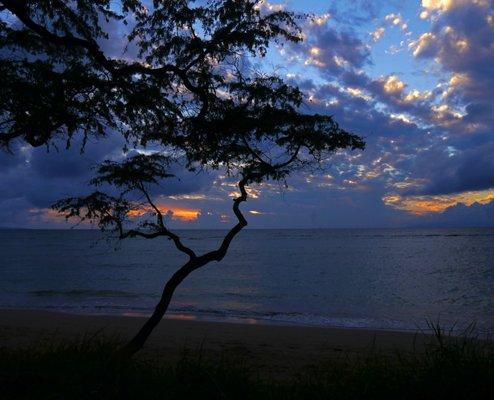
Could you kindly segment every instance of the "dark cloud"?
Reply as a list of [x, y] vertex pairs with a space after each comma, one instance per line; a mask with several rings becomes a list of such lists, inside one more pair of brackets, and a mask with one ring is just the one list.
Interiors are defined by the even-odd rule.
[[491, 203], [483, 205], [478, 203], [468, 206], [461, 204], [449, 208], [442, 213], [426, 216], [422, 222], [424, 225], [441, 227], [494, 227], [494, 202], [489, 202]]
[[[431, 31], [421, 35], [412, 46], [415, 56], [420, 59], [435, 59], [450, 78], [445, 81], [441, 99], [442, 107], [427, 113], [427, 107], [432, 109], [431, 104], [403, 110], [420, 117], [426, 122], [436, 126], [430, 129], [443, 137], [442, 143], [437, 143], [426, 152], [418, 154], [407, 167], [413, 177], [425, 180], [426, 184], [406, 190], [405, 194], [440, 195], [490, 189], [494, 188], [494, 138], [494, 104], [492, 94], [494, 90], [494, 75], [492, 67], [494, 63], [494, 22], [488, 18], [494, 11], [494, 2], [457, 2], [434, 17]], [[461, 116], [456, 116], [451, 110], [464, 108]]]
[[[88, 184], [93, 175], [93, 167], [106, 159], [118, 160], [124, 158], [123, 147], [124, 142], [121, 137], [111, 135], [106, 139], [101, 139], [97, 141], [90, 141], [82, 150], [81, 142], [76, 140], [68, 150], [60, 142], [58, 147], [42, 148], [24, 148], [22, 152], [11, 154], [4, 152], [0, 153], [0, 210], [0, 226], [10, 226], [15, 222], [21, 226], [48, 223], [43, 216], [43, 211], [59, 199], [71, 196], [78, 196], [87, 194], [94, 189]], [[172, 165], [170, 172], [176, 174], [175, 178], [168, 179], [152, 190], [153, 195], [172, 195], [193, 193], [211, 185], [215, 175], [204, 173], [199, 174], [186, 172], [178, 165]], [[40, 210], [37, 214], [34, 210]]]
[[469, 191], [476, 191], [494, 188], [494, 142], [478, 147], [462, 151], [461, 153], [455, 154], [451, 149], [451, 154], [446, 151], [425, 153], [417, 161], [417, 165], [420, 169], [417, 176], [426, 177], [428, 183], [421, 187], [407, 190], [402, 193], [406, 195], [435, 195], [459, 193]]
[[[418, 58], [437, 59], [445, 71], [452, 74], [447, 80], [447, 94], [437, 88], [428, 93], [416, 91], [410, 88], [396, 76], [390, 75], [375, 79], [352, 67], [328, 71], [339, 78], [339, 85], [328, 85], [315, 92], [324, 101], [332, 98], [338, 100], [325, 109], [343, 125], [367, 137], [368, 147], [361, 163], [368, 164], [375, 157], [383, 156], [394, 167], [392, 179], [396, 182], [406, 178], [422, 184], [414, 184], [401, 192], [405, 195], [441, 195], [494, 188], [494, 143], [492, 137], [494, 126], [494, 107], [492, 101], [494, 74], [492, 68], [494, 61], [494, 23], [486, 18], [493, 10], [494, 4], [490, 3], [488, 11], [482, 5], [465, 2], [439, 15], [433, 24], [432, 31], [416, 41], [413, 47]], [[360, 90], [352, 96], [341, 89], [341, 85]], [[460, 117], [455, 111], [463, 108], [464, 112]], [[327, 70], [319, 68], [321, 75], [327, 74]], [[378, 102], [382, 107], [376, 110]], [[386, 142], [386, 138], [393, 143]]]
[[21, 153], [18, 148], [11, 152], [13, 153], [9, 153], [5, 151], [0, 150], [0, 171], [4, 173], [8, 171], [10, 168], [14, 167], [23, 161], [23, 158]]
[[395, 0], [389, 0], [385, 1], [379, 0], [354, 0], [350, 2], [346, 0], [336, 0], [329, 3], [329, 11], [334, 19], [340, 24], [349, 25], [362, 24], [373, 20], [380, 15], [385, 4], [389, 5], [391, 2], [394, 5], [400, 3]]
[[303, 29], [307, 39], [298, 44], [289, 46], [291, 51], [302, 58], [307, 65], [312, 65], [318, 68], [322, 75], [327, 77], [340, 75], [350, 68], [360, 68], [370, 62], [370, 50], [354, 31], [348, 29], [344, 31], [338, 30], [328, 24], [308, 24]]
[[[494, 4], [491, 0], [486, 2], [464, 2], [441, 15], [432, 28], [436, 39], [431, 40], [433, 45], [430, 54], [420, 54], [421, 57], [439, 57], [443, 66], [451, 71], [468, 73], [476, 80], [487, 80], [491, 85], [494, 80], [491, 66], [494, 61], [494, 51], [492, 47], [494, 31], [494, 25], [486, 18], [494, 12]], [[461, 40], [466, 40], [465, 45], [462, 44]]]
[[29, 227], [36, 227], [40, 228], [46, 225], [39, 225], [34, 224], [29, 210], [32, 208], [32, 204], [31, 204], [23, 198], [12, 198], [10, 199], [0, 199], [0, 227], [14, 228]]
[[494, 12], [494, 2], [459, 2], [452, 7], [438, 15], [434, 20], [431, 31], [424, 34], [414, 42], [413, 49], [417, 59], [433, 59], [438, 61], [445, 72], [451, 74], [451, 79], [447, 84], [448, 88], [447, 95], [444, 101], [460, 107], [465, 106], [466, 115], [448, 127], [450, 132], [461, 135], [467, 133], [485, 133], [492, 130], [492, 118], [494, 83], [494, 75], [492, 67], [494, 63], [494, 23], [492, 19]]
[[90, 176], [92, 165], [104, 158], [103, 149], [109, 150], [103, 140], [100, 146], [88, 146], [87, 151], [81, 156], [80, 149], [76, 146], [58, 151], [53, 148], [48, 152], [43, 148], [30, 148], [26, 147], [22, 153], [16, 153], [12, 156], [6, 153], [2, 154], [3, 157], [10, 158], [10, 168], [0, 171], [0, 202], [11, 201], [15, 199], [25, 202], [31, 207], [47, 207], [58, 198], [66, 196], [70, 194], [75, 195], [82, 193]]

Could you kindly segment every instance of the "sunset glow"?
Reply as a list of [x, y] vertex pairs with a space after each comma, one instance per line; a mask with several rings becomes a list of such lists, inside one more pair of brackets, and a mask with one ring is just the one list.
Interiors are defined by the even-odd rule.
[[[195, 209], [181, 206], [169, 205], [165, 205], [161, 204], [157, 206], [160, 212], [164, 215], [168, 215], [174, 220], [179, 220], [185, 222], [189, 222], [194, 221], [198, 219], [201, 213], [199, 209]], [[150, 206], [147, 206], [132, 210], [128, 212], [129, 217], [134, 218], [141, 217], [154, 211]]]
[[492, 201], [494, 201], [494, 190], [488, 190], [484, 191], [480, 191], [466, 192], [457, 194], [429, 196], [414, 196], [404, 197], [397, 195], [389, 195], [384, 197], [383, 200], [386, 205], [417, 215], [423, 215], [431, 213], [440, 213], [451, 207], [461, 204], [468, 206], [470, 206], [476, 203], [483, 205], [488, 204]]
[[[302, 1], [264, 0], [255, 4], [262, 14], [280, 10], [292, 11], [300, 15], [300, 43], [270, 43], [263, 58], [246, 56], [245, 67], [264, 75], [274, 74], [303, 93], [303, 113], [329, 115], [344, 129], [365, 139], [365, 151], [339, 151], [322, 159], [322, 168], [311, 171], [294, 170], [285, 181], [278, 183], [267, 181], [246, 186], [247, 202], [240, 207], [252, 228], [292, 227], [296, 228], [377, 226], [384, 227], [415, 226], [417, 220], [424, 225], [467, 226], [488, 225], [494, 221], [494, 101], [494, 75], [490, 66], [494, 65], [494, 0], [418, 0], [406, 2], [318, 0]], [[22, 144], [14, 157], [0, 151], [0, 214], [6, 226], [67, 228], [65, 220], [50, 209], [51, 204], [71, 194], [88, 194], [91, 168], [106, 159], [116, 161], [130, 156], [132, 152], [154, 154], [155, 148], [139, 148], [122, 152], [122, 143], [112, 137], [105, 141], [88, 141], [83, 155], [79, 153], [80, 138], [74, 137], [74, 146], [59, 153]], [[233, 200], [240, 196], [237, 171], [222, 168], [185, 171], [182, 165], [172, 165], [175, 177], [152, 189], [153, 199], [172, 228], [223, 229], [237, 220], [231, 209]], [[112, 57], [131, 57], [122, 43], [122, 31], [108, 24], [108, 41], [115, 47], [103, 49]], [[136, 204], [127, 222], [139, 224], [143, 219], [154, 220], [152, 208]], [[273, 162], [284, 161], [275, 143], [263, 143], [258, 149]], [[223, 61], [215, 56], [206, 60], [223, 71], [225, 82], [235, 82], [235, 68], [224, 68]], [[228, 90], [218, 86], [216, 94], [221, 100], [230, 99]], [[179, 93], [186, 94], [187, 87], [177, 82]]]
[[[201, 214], [200, 209], [197, 209], [183, 206], [171, 205], [164, 205], [162, 204], [157, 206], [162, 214], [176, 221], [186, 222], [192, 222], [197, 220]], [[65, 216], [50, 208], [30, 208], [29, 213], [32, 219], [43, 222], [60, 223], [65, 222]], [[132, 219], [142, 217], [148, 214], [151, 214], [155, 211], [149, 206], [147, 207], [140, 207], [129, 211], [127, 215]], [[81, 225], [88, 225], [87, 221], [83, 221]]]

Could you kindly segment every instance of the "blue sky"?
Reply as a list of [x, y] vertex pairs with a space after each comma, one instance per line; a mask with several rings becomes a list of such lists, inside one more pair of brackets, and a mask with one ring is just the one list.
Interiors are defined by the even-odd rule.
[[[368, 147], [363, 153], [337, 153], [322, 174], [293, 176], [283, 185], [269, 183], [251, 188], [251, 198], [244, 207], [249, 218], [250, 226], [266, 228], [452, 226], [494, 226], [494, 0], [351, 1], [294, 0], [283, 2], [264, 2], [261, 6], [264, 11], [281, 8], [314, 14], [314, 18], [301, 22], [305, 39], [301, 44], [270, 48], [267, 58], [252, 60], [266, 70], [274, 70], [302, 88], [307, 95], [307, 111], [332, 114], [341, 126], [365, 137]], [[121, 138], [111, 137], [105, 140], [90, 143], [83, 155], [76, 148], [60, 152], [24, 147], [13, 155], [0, 153], [0, 226], [17, 227], [70, 227], [47, 208], [59, 197], [87, 192], [91, 166], [106, 158], [117, 157], [121, 152]], [[196, 175], [177, 170], [180, 179], [163, 186], [155, 195], [164, 210], [169, 210], [170, 223], [176, 227], [205, 228], [227, 227], [233, 220], [230, 209], [235, 183], [218, 171]]]

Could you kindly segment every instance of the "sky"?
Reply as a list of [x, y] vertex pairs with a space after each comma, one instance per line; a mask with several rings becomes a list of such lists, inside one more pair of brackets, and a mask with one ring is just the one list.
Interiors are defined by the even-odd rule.
[[[263, 2], [263, 11], [284, 9], [313, 14], [312, 18], [302, 20], [304, 42], [297, 44], [273, 45], [265, 58], [252, 61], [264, 70], [277, 73], [306, 92], [306, 111], [332, 115], [341, 127], [365, 137], [366, 151], [336, 154], [319, 174], [295, 174], [282, 184], [269, 182], [249, 188], [250, 199], [243, 206], [251, 228], [373, 228], [494, 226], [494, 0], [356, 0], [350, 1], [294, 0], [282, 2]], [[76, 145], [67, 150], [22, 147], [12, 155], [0, 151], [0, 227], [33, 228], [68, 228], [73, 226], [48, 208], [59, 198], [88, 193], [92, 167], [105, 159], [116, 159], [122, 156], [122, 138], [111, 134], [106, 140], [91, 140], [82, 155]], [[236, 221], [231, 211], [232, 199], [236, 195], [235, 182], [220, 172], [188, 173], [176, 167], [176, 178], [165, 182], [154, 194], [155, 200], [166, 214], [170, 225], [177, 228], [227, 228]]]

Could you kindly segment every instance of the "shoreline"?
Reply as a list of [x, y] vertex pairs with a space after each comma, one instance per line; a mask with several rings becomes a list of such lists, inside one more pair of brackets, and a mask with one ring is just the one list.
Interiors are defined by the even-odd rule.
[[[194, 321], [198, 323], [212, 323], [242, 325], [269, 326], [280, 327], [334, 329], [351, 330], [359, 330], [377, 332], [393, 332], [409, 334], [422, 334], [429, 335], [433, 334], [433, 328], [422, 326], [408, 327], [393, 325], [382, 327], [369, 325], [359, 322], [344, 324], [346, 323], [328, 323], [322, 324], [289, 320], [234, 315], [224, 316], [216, 316], [206, 313], [191, 313], [169, 310], [162, 320]], [[144, 320], [150, 317], [151, 313], [146, 313], [130, 311], [116, 312], [80, 312], [69, 309], [47, 308], [4, 308], [0, 307], [0, 313], [4, 311], [11, 312], [35, 312], [68, 315], [86, 317], [132, 318]], [[447, 332], [453, 336], [462, 336], [464, 329], [454, 323], [448, 323], [448, 321], [437, 321], [440, 325]], [[356, 319], [335, 318], [333, 320], [360, 321]], [[490, 333], [480, 332], [480, 336], [485, 335], [490, 336]], [[428, 321], [427, 317], [424, 321]]]
[[[308, 322], [293, 321], [280, 319], [274, 319], [234, 315], [222, 316], [216, 316], [206, 313], [191, 313], [169, 310], [162, 320], [183, 320], [201, 322], [249, 325], [260, 325], [286, 327], [336, 329], [361, 330], [410, 333], [415, 333], [419, 332], [428, 333], [426, 328], [421, 328], [417, 326], [414, 328], [396, 327], [398, 326], [388, 327], [366, 326], [362, 324], [359, 326], [334, 323], [320, 324]], [[0, 311], [18, 311], [43, 312], [81, 316], [108, 317], [114, 317], [137, 318], [146, 319], [150, 317], [151, 313], [146, 313], [130, 311], [118, 312], [80, 312], [68, 310], [51, 308], [42, 308], [38, 309], [34, 308], [0, 308]], [[332, 318], [336, 321], [340, 318]]]
[[[185, 350], [199, 350], [208, 356], [229, 355], [246, 359], [258, 367], [283, 371], [299, 368], [336, 357], [366, 354], [371, 350], [389, 352], [421, 350], [431, 338], [430, 334], [355, 328], [337, 328], [305, 326], [231, 323], [168, 318], [163, 320], [153, 333], [140, 354], [150, 356], [158, 356], [173, 360], [179, 359]], [[118, 338], [123, 341], [128, 340], [135, 334], [145, 320], [143, 317], [135, 316], [81, 315], [49, 311], [27, 310], [9, 310], [1, 309], [0, 314], [0, 346], [11, 348], [31, 346], [46, 342], [53, 343], [75, 340], [100, 334]]]

